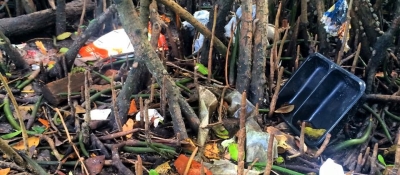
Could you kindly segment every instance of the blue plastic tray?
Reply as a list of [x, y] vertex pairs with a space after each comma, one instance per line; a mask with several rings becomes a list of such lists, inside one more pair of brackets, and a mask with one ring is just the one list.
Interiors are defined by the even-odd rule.
[[310, 55], [306, 60], [281, 89], [276, 106], [279, 107], [284, 104], [290, 104], [294, 105], [294, 110], [287, 114], [282, 114], [282, 117], [297, 135], [300, 135], [300, 123], [305, 121], [316, 129], [326, 129], [325, 133], [318, 139], [312, 139], [305, 136], [305, 143], [309, 146], [315, 147], [322, 143], [327, 133], [331, 132], [333, 129], [360, 98], [363, 94], [365, 90], [365, 85], [364, 81], [339, 66], [319, 53], [315, 53]]

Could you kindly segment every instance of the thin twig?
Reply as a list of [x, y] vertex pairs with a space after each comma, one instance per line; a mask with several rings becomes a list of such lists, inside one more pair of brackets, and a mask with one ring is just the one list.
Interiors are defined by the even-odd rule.
[[73, 142], [71, 138], [70, 134], [66, 125], [64, 121], [64, 118], [60, 112], [61, 111], [57, 108], [53, 108], [53, 110], [55, 110], [59, 116], [60, 119], [66, 133], [67, 138], [69, 143], [73, 148], [75, 152], [75, 153], [78, 157], [79, 162], [80, 162], [83, 169], [85, 173], [86, 174], [88, 175], [89, 173], [83, 161], [83, 159], [80, 155], [79, 151], [76, 146]]
[[278, 98], [278, 94], [280, 90], [281, 86], [280, 85], [282, 81], [282, 75], [284, 71], [284, 68], [282, 67], [281, 66], [279, 70], [278, 79], [276, 85], [274, 94], [271, 101], [269, 114], [268, 115], [269, 117], [273, 117], [272, 116], [275, 110], [276, 104], [276, 102]]
[[119, 115], [119, 111], [118, 106], [116, 101], [117, 99], [117, 94], [116, 94], [114, 81], [115, 73], [113, 73], [112, 76], [111, 81], [110, 79], [111, 83], [110, 81], [112, 95], [111, 99], [112, 101], [113, 111], [115, 119], [116, 124], [117, 122], [118, 131], [122, 131], [122, 125]]
[[376, 165], [376, 161], [378, 150], [378, 143], [375, 143], [373, 150], [373, 152], [372, 156], [370, 160], [371, 167], [370, 168], [370, 173], [368, 174], [375, 174], [376, 170], [377, 172]]
[[188, 175], [189, 170], [191, 166], [192, 162], [194, 158], [197, 153], [198, 149], [198, 147], [195, 147], [195, 148], [190, 157], [185, 168], [184, 174], [182, 175]]
[[151, 143], [151, 140], [149, 127], [150, 123], [148, 111], [150, 101], [147, 98], [145, 101], [144, 110], [145, 126], [145, 132], [146, 142]]
[[356, 67], [358, 60], [359, 54], [360, 56], [361, 47], [361, 43], [359, 43], [357, 47], [357, 50], [353, 61], [351, 69], [351, 73], [353, 73], [354, 75]]
[[268, 144], [267, 155], [267, 164], [264, 171], [264, 175], [270, 175], [271, 169], [272, 171], [273, 159], [273, 147], [274, 139], [275, 137], [273, 133], [270, 133], [269, 136]]
[[83, 4], [82, 11], [79, 24], [77, 34], [78, 32], [78, 37], [82, 32], [82, 27], [84, 19], [84, 18], [86, 11], [86, 5], [87, 1], [85, 0], [83, 0]]
[[237, 174], [239, 175], [243, 175], [244, 173], [244, 167], [245, 149], [245, 141], [246, 137], [245, 130], [246, 112], [247, 103], [246, 99], [247, 99], [246, 91], [245, 90], [242, 94], [241, 104], [240, 113], [239, 125], [238, 138], [238, 165]]
[[220, 99], [221, 97], [219, 109], [218, 121], [221, 122], [222, 122], [222, 115], [223, 105], [225, 92], [229, 85], [225, 85], [227, 86], [224, 86], [222, 93]]
[[[186, 72], [193, 74], [195, 73], [193, 72], [183, 68], [176, 65], [171, 62], [166, 62], [166, 65], [174, 67]], [[214, 79], [210, 79], [210, 81], [211, 81], [218, 84], [222, 85], [223, 83]], [[209, 79], [208, 78], [199, 74], [198, 73], [198, 77], [205, 79]]]
[[330, 140], [331, 134], [329, 133], [328, 132], [325, 138], [323, 143], [317, 151], [313, 157], [316, 158], [320, 156], [326, 148]]
[[347, 44], [348, 37], [347, 36], [349, 32], [350, 21], [351, 17], [350, 16], [350, 12], [352, 8], [353, 0], [350, 0], [347, 13], [347, 17], [345, 25], [344, 34], [343, 38], [342, 39], [342, 43], [341, 48], [338, 54], [337, 60], [337, 64], [340, 64], [341, 62], [342, 57], [344, 50], [344, 49]]
[[228, 73], [228, 69], [229, 53], [231, 52], [229, 52], [232, 42], [232, 41], [234, 37], [234, 30], [236, 29], [236, 25], [232, 25], [231, 28], [231, 36], [229, 40], [227, 50], [228, 50], [226, 54], [225, 61], [225, 82], [228, 87], [229, 87]]
[[301, 155], [303, 155], [305, 151], [304, 149], [305, 143], [304, 145], [305, 135], [305, 121], [303, 121], [301, 126], [300, 139], [300, 145], [299, 147]]
[[0, 72], [0, 79], [3, 84], [3, 85], [7, 92], [12, 103], [14, 107], [15, 112], [19, 121], [20, 127], [22, 134], [24, 145], [24, 152], [27, 152], [29, 147], [28, 146], [28, 140], [27, 142], [28, 136], [23, 119], [23, 118], [20, 112], [19, 107], [11, 90], [8, 85], [6, 80], [2, 74]]
[[[210, 78], [211, 80], [212, 70], [212, 58], [213, 44], [214, 44], [213, 42], [215, 37], [214, 33], [215, 35], [215, 31], [217, 16], [218, 16], [217, 14], [218, 4], [216, 4], [214, 8], [213, 23], [212, 29], [212, 33], [210, 41], [210, 48], [208, 58], [208, 71], [207, 82], [210, 83], [211, 83]], [[227, 53], [229, 52], [228, 50]]]
[[294, 70], [295, 72], [298, 68], [299, 64], [300, 48], [300, 45], [297, 45], [296, 60], [295, 61]]

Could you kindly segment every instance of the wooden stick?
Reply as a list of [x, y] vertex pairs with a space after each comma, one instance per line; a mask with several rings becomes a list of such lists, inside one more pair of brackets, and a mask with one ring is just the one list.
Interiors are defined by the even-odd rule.
[[208, 58], [208, 71], [207, 82], [210, 83], [211, 83], [212, 67], [212, 57], [213, 45], [214, 45], [213, 41], [215, 37], [214, 35], [215, 33], [216, 22], [217, 18], [217, 14], [218, 4], [216, 4], [214, 8], [214, 10], [212, 32], [210, 43], [210, 48]]

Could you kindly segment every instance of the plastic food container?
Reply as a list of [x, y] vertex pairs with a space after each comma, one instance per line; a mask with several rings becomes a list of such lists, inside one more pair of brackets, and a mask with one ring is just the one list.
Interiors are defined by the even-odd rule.
[[282, 114], [282, 118], [297, 135], [300, 135], [301, 122], [305, 121], [311, 127], [315, 129], [325, 129], [324, 134], [318, 138], [305, 137], [305, 143], [309, 146], [315, 147], [322, 143], [327, 133], [331, 132], [334, 128], [352, 107], [353, 107], [363, 94], [365, 90], [365, 82], [351, 73], [336, 64], [319, 53], [316, 53], [309, 56], [306, 60], [281, 89], [277, 102], [277, 107], [287, 104], [294, 105], [294, 110], [286, 114]]

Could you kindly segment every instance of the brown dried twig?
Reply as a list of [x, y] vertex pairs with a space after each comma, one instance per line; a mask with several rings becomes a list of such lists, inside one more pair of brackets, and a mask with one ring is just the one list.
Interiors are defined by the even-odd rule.
[[242, 93], [240, 117], [239, 124], [238, 139], [238, 165], [237, 174], [239, 175], [243, 175], [244, 173], [244, 168], [245, 142], [246, 137], [245, 130], [246, 112], [247, 103], [246, 99], [246, 92], [244, 92]]
[[210, 78], [211, 80], [212, 70], [212, 59], [213, 43], [214, 45], [213, 41], [215, 37], [214, 35], [215, 31], [217, 17], [217, 13], [218, 5], [217, 3], [214, 8], [213, 23], [211, 35], [210, 44], [210, 48], [208, 58], [208, 71], [207, 82], [210, 83], [211, 83]]
[[276, 85], [274, 94], [272, 98], [270, 106], [270, 110], [268, 114], [269, 117], [273, 117], [272, 116], [275, 110], [276, 104], [276, 102], [278, 98], [278, 94], [280, 90], [281, 86], [280, 85], [282, 81], [282, 75], [284, 71], [284, 68], [282, 67], [281, 66], [279, 70], [278, 79]]
[[313, 157], [316, 158], [320, 156], [326, 148], [330, 140], [331, 136], [330, 132], [329, 134], [328, 132], [327, 135], [326, 135], [323, 143], [317, 151]]
[[271, 169], [272, 171], [273, 157], [273, 145], [274, 139], [275, 137], [273, 133], [270, 133], [269, 136], [268, 146], [267, 153], [267, 163], [266, 167], [264, 171], [264, 175], [270, 175]]

